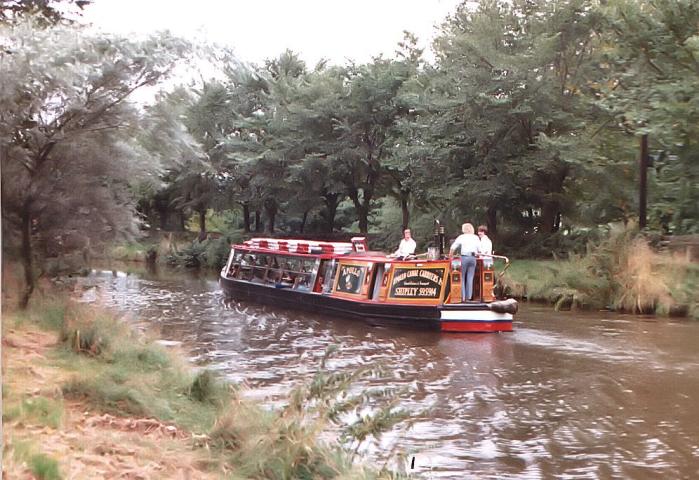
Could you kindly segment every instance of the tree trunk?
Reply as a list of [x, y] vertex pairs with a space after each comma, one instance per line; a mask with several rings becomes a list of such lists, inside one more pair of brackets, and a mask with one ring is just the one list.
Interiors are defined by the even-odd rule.
[[326, 226], [328, 234], [334, 232], [334, 223], [337, 211], [340, 201], [340, 195], [337, 193], [325, 193], [323, 196], [326, 207], [326, 211], [324, 216], [326, 221]]
[[562, 216], [561, 212], [557, 212], [554, 222], [553, 229], [554, 232], [558, 232], [560, 229]]
[[256, 210], [255, 213], [255, 232], [260, 232], [262, 231], [261, 214], [260, 210]]
[[274, 198], [269, 197], [264, 201], [264, 205], [265, 212], [268, 218], [268, 232], [273, 235], [274, 232], [276, 214], [278, 210], [278, 206]]
[[487, 218], [486, 222], [488, 230], [488, 235], [491, 240], [495, 238], [497, 234], [497, 211], [496, 207], [488, 207], [486, 214]]
[[369, 208], [371, 197], [371, 193], [364, 189], [363, 194], [363, 201], [359, 201], [358, 191], [355, 190], [350, 193], [350, 197], [354, 203], [357, 214], [360, 233], [364, 234], [368, 234], [368, 222]]
[[541, 217], [539, 224], [541, 233], [555, 233], [555, 228], [554, 224], [555, 222], [555, 217], [558, 210], [558, 206], [557, 202], [548, 201], [542, 206]]
[[640, 144], [639, 180], [639, 228], [642, 229], [646, 227], [647, 223], [647, 173], [649, 160], [648, 149], [648, 134], [641, 135]]
[[186, 229], [186, 224], [187, 218], [183, 210], [181, 210], [178, 212], [180, 232], [181, 231], [185, 231]]
[[21, 237], [22, 235], [21, 256], [25, 279], [25, 288], [21, 296], [19, 304], [19, 308], [23, 310], [27, 308], [31, 296], [35, 287], [33, 271], [31, 235], [31, 217], [30, 210], [26, 204], [22, 214]]
[[268, 215], [268, 233], [270, 234], [274, 234], [275, 222], [276, 212], [269, 212]]
[[204, 209], [205, 210], [200, 210], [198, 211], [199, 217], [199, 230], [198, 240], [201, 242], [205, 240], [207, 236], [206, 227], [206, 210]]
[[242, 202], [243, 211], [244, 227], [244, 232], [246, 233], [250, 233], [251, 229], [250, 213], [250, 209], [249, 202]]
[[156, 209], [159, 220], [160, 229], [162, 230], [166, 230], [167, 228], [168, 211], [166, 208], [156, 207]]
[[305, 225], [307, 221], [309, 211], [307, 210], [305, 211], [304, 212], [302, 218], [302, 222], [300, 226], [300, 233], [304, 233]]
[[409, 228], [409, 222], [410, 218], [408, 206], [408, 192], [401, 192], [401, 196], [400, 200], [402, 213], [402, 230]]

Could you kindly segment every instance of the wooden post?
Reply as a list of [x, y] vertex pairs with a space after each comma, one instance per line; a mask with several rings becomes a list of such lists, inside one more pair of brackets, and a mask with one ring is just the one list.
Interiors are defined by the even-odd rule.
[[647, 169], [649, 161], [648, 160], [648, 134], [643, 134], [640, 139], [639, 186], [639, 228], [642, 229], [646, 227], [647, 223], [646, 219], [647, 193]]

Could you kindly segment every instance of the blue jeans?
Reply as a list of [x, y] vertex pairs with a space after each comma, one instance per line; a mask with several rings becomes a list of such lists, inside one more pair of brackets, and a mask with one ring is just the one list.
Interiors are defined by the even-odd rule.
[[461, 258], [462, 286], [461, 284], [462, 302], [469, 300], [471, 300], [473, 289], [473, 282], [476, 266], [476, 257], [471, 255], [462, 255]]

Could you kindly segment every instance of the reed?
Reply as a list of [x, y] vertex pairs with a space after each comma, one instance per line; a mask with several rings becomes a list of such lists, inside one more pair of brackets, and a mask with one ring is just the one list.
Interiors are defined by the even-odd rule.
[[[243, 401], [237, 401], [218, 421], [211, 434], [212, 440], [229, 453], [230, 463], [247, 478], [276, 480], [330, 478], [383, 479], [402, 478], [394, 472], [364, 468], [352, 462], [357, 450], [370, 437], [378, 438], [397, 423], [406, 418], [407, 413], [397, 408], [397, 392], [385, 388], [365, 389], [351, 394], [357, 381], [382, 375], [382, 370], [377, 366], [362, 368], [349, 372], [331, 372], [324, 367], [327, 356], [322, 359], [316, 374], [311, 380], [296, 387], [290, 394], [288, 404], [279, 411], [263, 411]], [[331, 445], [322, 440], [329, 430], [337, 431], [337, 440]], [[359, 416], [358, 411], [371, 411]], [[348, 417], [356, 419], [348, 422]]]
[[697, 292], [698, 268], [683, 257], [654, 251], [645, 239], [633, 228], [618, 228], [612, 230], [607, 238], [596, 244], [588, 245], [585, 255], [571, 255], [568, 259], [552, 261], [515, 261], [503, 280], [503, 286], [512, 296], [551, 303], [557, 308], [605, 308], [632, 313], [687, 314], [697, 317]]

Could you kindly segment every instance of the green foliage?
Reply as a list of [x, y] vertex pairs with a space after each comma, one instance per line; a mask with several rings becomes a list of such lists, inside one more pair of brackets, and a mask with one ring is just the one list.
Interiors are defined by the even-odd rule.
[[188, 394], [194, 400], [204, 403], [208, 403], [221, 406], [224, 402], [230, 398], [229, 390], [229, 386], [219, 380], [211, 370], [203, 370], [195, 376], [189, 389]]
[[184, 367], [165, 354], [158, 352], [156, 346], [144, 346], [131, 351], [115, 351], [109, 360], [97, 362], [93, 359], [85, 358], [78, 360], [67, 355], [62, 358], [65, 364], [80, 373], [67, 382], [63, 387], [63, 393], [68, 398], [81, 398], [100, 410], [120, 415], [152, 416], [163, 421], [174, 422], [183, 427], [198, 432], [205, 432], [212, 426], [218, 412], [231, 396], [231, 390], [218, 385], [210, 384], [202, 402], [190, 396], [194, 379]]
[[[396, 391], [383, 388], [372, 388], [356, 393], [355, 383], [371, 378], [379, 381], [383, 373], [381, 368], [374, 366], [363, 367], [350, 372], [331, 372], [325, 366], [334, 349], [328, 349], [320, 362], [319, 369], [310, 381], [296, 388], [291, 392], [288, 405], [279, 412], [259, 412], [249, 405], [241, 403], [234, 405], [218, 422], [211, 434], [212, 441], [231, 452], [231, 461], [241, 469], [242, 474], [250, 478], [273, 479], [308, 478], [397, 478], [387, 472], [374, 472], [352, 466], [352, 457], [364, 441], [371, 437], [377, 438], [407, 416], [405, 412], [396, 408]], [[321, 434], [328, 429], [329, 422], [341, 427], [344, 449], [332, 448], [320, 440]], [[347, 417], [364, 410], [371, 407], [372, 413], [362, 415], [355, 421], [348, 424]]]
[[29, 468], [35, 477], [40, 480], [59, 480], [62, 478], [58, 463], [54, 458], [50, 457], [43, 453], [36, 453], [36, 448], [31, 442], [18, 440], [13, 438], [11, 444], [14, 450], [13, 455], [17, 460], [26, 462]]
[[149, 176], [155, 167], [133, 139], [137, 136], [139, 111], [129, 101], [130, 94], [165, 77], [188, 49], [187, 43], [165, 34], [155, 35], [146, 41], [133, 41], [122, 37], [92, 35], [76, 26], [57, 26], [42, 30], [31, 19], [11, 25], [0, 25], [3, 87], [0, 91], [0, 137], [2, 141], [2, 220], [3, 235], [13, 247], [20, 249], [26, 287], [19, 304], [25, 309], [34, 288], [33, 248], [39, 247], [43, 255], [59, 255], [78, 250], [87, 253], [93, 243], [133, 236], [136, 231], [134, 205], [127, 188], [130, 178]]
[[70, 310], [65, 301], [61, 299], [50, 296], [45, 296], [36, 301], [34, 305], [29, 309], [19, 313], [14, 316], [15, 320], [20, 324], [24, 322], [29, 322], [38, 325], [42, 328], [55, 331], [61, 331], [64, 325], [66, 317], [70, 314]]
[[64, 410], [62, 401], [42, 396], [23, 398], [17, 405], [5, 404], [3, 415], [3, 421], [20, 421], [47, 426], [57, 430], [62, 424]]
[[664, 254], [659, 254], [651, 250], [646, 240], [633, 228], [616, 228], [604, 239], [597, 243], [591, 243], [585, 255], [572, 255], [567, 260], [547, 261], [515, 261], [503, 280], [504, 286], [512, 295], [531, 300], [549, 302], [557, 308], [609, 308], [614, 310], [638, 313], [678, 314], [683, 312], [692, 316], [696, 308], [695, 293], [690, 293], [689, 288], [696, 283], [696, 269], [687, 261]]
[[115, 260], [122, 261], [144, 261], [149, 251], [156, 247], [155, 245], [144, 243], [145, 242], [132, 241], [124, 244], [116, 245], [109, 253], [109, 257]]
[[699, 181], [699, 152], [695, 140], [699, 132], [699, 92], [696, 87], [699, 52], [699, 6], [692, 0], [633, 1], [616, 0], [602, 4], [600, 8], [606, 20], [601, 32], [605, 41], [602, 86], [598, 103], [610, 112], [626, 130], [637, 135], [649, 134], [650, 146], [656, 150], [655, 178], [651, 178], [651, 201], [649, 210], [651, 223], [669, 232], [686, 233], [699, 231], [699, 196], [696, 186]]
[[172, 266], [190, 268], [208, 268], [219, 270], [224, 266], [230, 253], [230, 245], [234, 243], [241, 243], [243, 236], [242, 232], [237, 230], [233, 230], [217, 238], [208, 238], [203, 241], [195, 241], [176, 252], [172, 253], [166, 257], [166, 262]]
[[30, 469], [38, 480], [59, 480], [62, 478], [57, 460], [42, 453], [31, 455], [28, 462]]
[[116, 336], [124, 334], [125, 330], [124, 326], [111, 317], [101, 315], [93, 316], [91, 311], [81, 311], [77, 310], [74, 317], [64, 323], [61, 329], [60, 336], [60, 341], [75, 353], [93, 356], [102, 356], [110, 353], [110, 341]]

